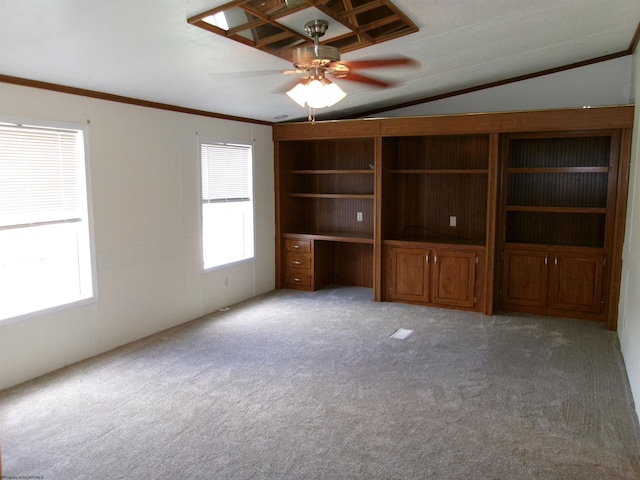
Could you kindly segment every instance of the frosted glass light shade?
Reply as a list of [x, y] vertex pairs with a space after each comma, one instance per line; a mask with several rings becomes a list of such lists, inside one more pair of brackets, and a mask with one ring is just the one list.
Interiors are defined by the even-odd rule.
[[317, 79], [314, 79], [307, 83], [306, 94], [306, 103], [312, 108], [323, 108], [327, 106], [325, 97], [324, 92], [324, 87], [325, 87], [321, 81]]
[[325, 97], [326, 102], [326, 106], [329, 107], [337, 103], [346, 97], [346, 93], [335, 83], [330, 83], [324, 86], [323, 92]]
[[307, 105], [311, 108], [323, 108], [331, 106], [342, 100], [346, 96], [345, 92], [341, 90], [339, 86], [323, 78], [311, 78], [303, 83], [299, 83], [293, 88], [287, 92], [287, 95], [303, 107]]
[[305, 106], [307, 95], [307, 85], [302, 83], [297, 83], [295, 87], [285, 93], [291, 98], [302, 107], [306, 107]]

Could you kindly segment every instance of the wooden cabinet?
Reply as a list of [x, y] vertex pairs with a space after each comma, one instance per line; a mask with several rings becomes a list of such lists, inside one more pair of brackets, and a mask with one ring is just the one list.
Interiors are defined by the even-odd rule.
[[285, 238], [283, 243], [282, 264], [282, 283], [287, 288], [311, 291], [321, 288], [332, 281], [330, 266], [327, 260], [332, 257], [331, 244], [311, 238], [290, 235]]
[[432, 250], [433, 257], [432, 278], [432, 300], [435, 304], [453, 307], [473, 308], [476, 303], [476, 265], [478, 261], [478, 253], [447, 249]]
[[311, 277], [309, 282], [301, 267], [291, 262], [302, 262], [308, 259], [293, 258], [288, 250], [286, 239], [281, 249], [277, 281], [277, 286], [290, 288], [295, 285], [300, 289], [315, 290], [329, 283], [342, 282], [353, 285], [373, 287], [373, 228], [375, 215], [374, 204], [375, 173], [374, 142], [372, 138], [350, 139], [301, 140], [282, 142], [278, 145], [276, 176], [278, 190], [276, 210], [281, 238], [305, 238], [310, 244]]
[[504, 251], [502, 306], [508, 308], [531, 307], [540, 311], [546, 309], [566, 311], [571, 317], [576, 312], [600, 313], [603, 306], [603, 270], [605, 263], [605, 255], [586, 249], [576, 249], [566, 250], [561, 248], [532, 250], [511, 248]]
[[473, 309], [476, 303], [476, 267], [479, 256], [477, 252], [456, 249], [451, 247], [433, 246], [416, 247], [388, 246], [385, 249], [388, 264], [387, 271], [385, 300], [394, 301], [399, 301], [457, 308]]
[[[425, 245], [421, 265], [417, 260], [417, 250], [396, 248], [390, 248], [391, 262], [388, 267], [390, 274], [385, 276], [383, 299], [412, 301], [456, 308], [475, 308], [478, 295], [484, 298], [478, 305], [484, 306], [485, 290], [477, 291], [476, 278], [476, 263], [478, 252], [483, 255], [488, 245], [488, 232], [493, 230], [487, 208], [490, 196], [491, 135], [485, 134], [463, 135], [428, 135], [384, 138], [382, 142], [382, 235], [384, 244], [401, 244]], [[425, 279], [421, 282], [416, 281], [420, 272]], [[464, 250], [463, 246], [474, 247], [473, 251]], [[484, 288], [485, 283], [481, 282], [477, 286]]]
[[[492, 313], [496, 309], [606, 321], [611, 329], [616, 325], [634, 107], [606, 107], [601, 108], [299, 123], [274, 125], [276, 212], [276, 287], [315, 290], [331, 283], [372, 287], [374, 301], [399, 301]], [[308, 242], [308, 251], [290, 250], [290, 241]]]
[[553, 260], [551, 264], [549, 306], [554, 309], [573, 311], [599, 313], [603, 308], [603, 271], [606, 259], [603, 254], [584, 251], [574, 253], [559, 251], [554, 251]]
[[430, 252], [428, 249], [412, 248], [388, 247], [387, 252], [387, 256], [389, 264], [388, 269], [387, 292], [386, 299], [392, 301], [396, 300], [419, 303], [430, 303], [430, 265], [429, 260]]
[[545, 307], [548, 289], [548, 275], [547, 271], [548, 261], [548, 253], [544, 251], [528, 250], [515, 250], [505, 249], [503, 255], [503, 283], [502, 302], [503, 306], [520, 306]]
[[503, 309], [599, 320], [605, 320], [603, 286], [609, 273], [606, 269], [605, 258], [611, 255], [614, 235], [616, 198], [620, 145], [619, 132], [608, 130], [564, 132], [507, 135], [503, 139], [502, 238], [502, 290], [498, 302]]
[[313, 290], [315, 286], [315, 282], [313, 282], [314, 266], [310, 240], [303, 240], [295, 238], [290, 238], [285, 240], [284, 245], [284, 284], [289, 288], [308, 290]]

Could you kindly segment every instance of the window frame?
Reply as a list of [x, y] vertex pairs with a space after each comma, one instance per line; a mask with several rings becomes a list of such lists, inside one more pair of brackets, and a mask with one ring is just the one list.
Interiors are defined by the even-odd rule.
[[[201, 272], [206, 273], [231, 267], [232, 266], [251, 262], [255, 262], [256, 254], [256, 217], [255, 194], [255, 154], [254, 156], [255, 145], [254, 141], [224, 139], [217, 139], [205, 136], [197, 135], [197, 157], [198, 185], [197, 192], [199, 220], [199, 256]], [[251, 237], [253, 254], [249, 257], [240, 259], [229, 262], [223, 264], [205, 267], [204, 248], [204, 230], [203, 205], [203, 194], [202, 145], [221, 145], [246, 147], [250, 149], [249, 168], [251, 185], [250, 192], [251, 197], [252, 227], [252, 232]]]
[[85, 247], [88, 251], [88, 258], [87, 267], [90, 271], [80, 276], [85, 278], [92, 293], [80, 298], [49, 306], [3, 318], [0, 317], [0, 326], [8, 325], [32, 318], [76, 308], [98, 302], [98, 283], [92, 193], [89, 120], [85, 123], [79, 123], [37, 118], [29, 118], [0, 115], [0, 124], [16, 125], [55, 130], [70, 130], [82, 132], [82, 145], [83, 161], [79, 162], [79, 167], [82, 171], [79, 177], [84, 179], [84, 183], [79, 185], [78, 192], [84, 216], [80, 222], [86, 224], [87, 239]]

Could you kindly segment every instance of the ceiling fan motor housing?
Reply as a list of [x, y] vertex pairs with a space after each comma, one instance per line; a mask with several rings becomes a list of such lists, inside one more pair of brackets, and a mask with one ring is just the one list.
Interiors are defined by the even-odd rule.
[[299, 69], [308, 69], [325, 66], [332, 62], [336, 62], [340, 60], [340, 51], [334, 47], [326, 45], [313, 45], [315, 46], [301, 47], [294, 50], [292, 59], [295, 67]]
[[340, 52], [337, 48], [326, 45], [319, 45], [319, 38], [325, 34], [329, 26], [327, 21], [323, 20], [313, 20], [306, 23], [304, 27], [307, 34], [314, 39], [314, 45], [295, 49], [292, 57], [294, 66], [299, 69], [310, 69], [323, 67], [332, 62], [336, 62], [340, 60]]

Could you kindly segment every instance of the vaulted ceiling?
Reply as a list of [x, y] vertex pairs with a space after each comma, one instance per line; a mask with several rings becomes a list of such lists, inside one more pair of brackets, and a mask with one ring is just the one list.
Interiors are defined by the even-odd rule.
[[[0, 0], [0, 81], [112, 96], [270, 123], [306, 118], [308, 112], [283, 94], [293, 79], [281, 72], [293, 67], [287, 59], [253, 47], [250, 34], [243, 43], [197, 26], [190, 19], [230, 2], [223, 0]], [[364, 42], [356, 49], [345, 39], [342, 60], [349, 61], [401, 55], [415, 59], [419, 65], [381, 70], [367, 70], [367, 74], [395, 85], [382, 90], [365, 84], [336, 80], [348, 97], [322, 113], [332, 118], [351, 116], [562, 67], [629, 54], [638, 42], [640, 17], [640, 0], [391, 0], [394, 5], [418, 31], [393, 33], [376, 38], [359, 31]], [[302, 29], [304, 22], [322, 17], [329, 20], [329, 32], [342, 32], [349, 20], [339, 12], [386, 7], [388, 0], [244, 0], [268, 16], [268, 4], [283, 4], [292, 11], [284, 33]], [[328, 7], [339, 9], [333, 15]]]

